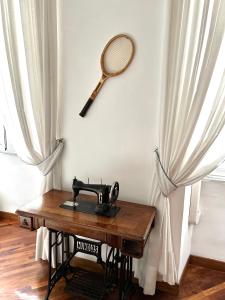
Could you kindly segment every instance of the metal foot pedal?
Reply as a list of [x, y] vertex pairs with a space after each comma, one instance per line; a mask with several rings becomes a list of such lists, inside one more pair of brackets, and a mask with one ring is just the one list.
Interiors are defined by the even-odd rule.
[[104, 277], [102, 274], [91, 272], [78, 268], [74, 268], [75, 271], [71, 279], [67, 281], [66, 291], [67, 291], [73, 294], [74, 296], [89, 300], [102, 300], [105, 294], [106, 290], [104, 283]]

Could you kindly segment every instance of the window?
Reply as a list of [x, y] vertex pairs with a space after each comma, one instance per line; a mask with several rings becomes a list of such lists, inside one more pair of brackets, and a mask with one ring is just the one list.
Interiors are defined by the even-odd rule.
[[[215, 65], [211, 80], [206, 94], [205, 101], [200, 114], [188, 151], [188, 153], [191, 153], [199, 141], [199, 137], [203, 134], [208, 119], [212, 110], [212, 108], [215, 103], [215, 101], [219, 87], [223, 87], [220, 90], [220, 96], [218, 99], [224, 99], [225, 95], [225, 39], [225, 35], [224, 35]], [[214, 157], [222, 157], [225, 153], [225, 127], [224, 127], [214, 142], [210, 150], [204, 157], [205, 161], [208, 159], [213, 161]], [[209, 179], [225, 181], [225, 161], [219, 167], [206, 177], [206, 179]], [[218, 103], [219, 106], [220, 102], [217, 99]]]
[[7, 142], [6, 129], [4, 125], [0, 123], [0, 151], [3, 152], [7, 150]]
[[[9, 103], [15, 103], [13, 90], [11, 82], [10, 70], [8, 64], [7, 53], [5, 43], [3, 26], [2, 22], [2, 18], [1, 5], [0, 7], [0, 74], [0, 153], [16, 153], [12, 145], [12, 141], [14, 141], [16, 133], [18, 133], [16, 129], [19, 121], [14, 117], [18, 114], [15, 113], [16, 107], [12, 109], [12, 105], [9, 105]], [[31, 104], [26, 62], [25, 48], [24, 43], [22, 28], [20, 9], [19, 0], [14, 0], [13, 2], [15, 18], [16, 28], [16, 43], [18, 46], [18, 53], [19, 71], [23, 79], [21, 83], [22, 94], [27, 101], [23, 101], [24, 109], [28, 122], [29, 128], [32, 132], [31, 138], [35, 140], [35, 147], [36, 145], [37, 135], [34, 124], [33, 115], [31, 112], [32, 108]], [[10, 125], [13, 123], [13, 126]]]
[[12, 145], [11, 140], [12, 140], [6, 126], [5, 125], [4, 121], [3, 121], [0, 116], [0, 153], [15, 154], [15, 151]]
[[225, 181], [225, 163], [224, 163], [219, 166], [219, 167], [206, 177], [206, 180], [212, 180], [221, 181]]
[[[215, 91], [217, 91], [217, 88], [219, 83], [224, 75], [225, 69], [225, 37], [224, 35], [222, 44], [220, 50], [215, 68], [209, 89], [208, 90], [207, 96], [212, 98], [215, 97]], [[211, 180], [225, 181], [225, 163], [224, 161], [221, 165], [210, 174], [205, 178]], [[219, 144], [220, 150], [221, 148], [224, 154], [225, 152], [225, 142], [224, 144], [225, 138], [225, 128], [223, 128], [217, 140], [217, 143]], [[223, 87], [223, 97], [225, 97], [225, 87]], [[214, 90], [214, 95], [213, 93]]]

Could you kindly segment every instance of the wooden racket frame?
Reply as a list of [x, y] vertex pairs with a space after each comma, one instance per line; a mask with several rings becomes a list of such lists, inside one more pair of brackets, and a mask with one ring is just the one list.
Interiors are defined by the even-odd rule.
[[[102, 52], [100, 60], [101, 67], [102, 71], [102, 75], [100, 80], [84, 107], [80, 113], [80, 116], [84, 117], [85, 116], [87, 111], [95, 99], [102, 87], [106, 80], [109, 78], [117, 76], [123, 73], [128, 67], [133, 59], [135, 52], [135, 45], [132, 39], [128, 35], [124, 34], [118, 34], [109, 40], [107, 44], [105, 46]], [[106, 71], [104, 65], [104, 57], [107, 50], [112, 42], [117, 39], [122, 37], [126, 38], [131, 42], [132, 48], [132, 52], [129, 60], [125, 67], [120, 70], [121, 71], [111, 73]]]
[[[110, 39], [104, 48], [102, 53], [101, 55], [100, 64], [101, 62], [101, 67], [103, 74], [107, 77], [112, 77], [117, 76], [124, 72], [127, 69], [131, 62], [134, 56], [135, 50], [135, 46], [133, 41], [128, 35], [124, 34], [119, 34]], [[122, 37], [126, 38], [131, 42], [132, 46], [132, 51], [131, 56], [128, 62], [124, 68], [117, 72], [115, 72], [111, 73], [106, 71], [104, 65], [104, 60], [105, 54], [111, 43], [115, 40]]]

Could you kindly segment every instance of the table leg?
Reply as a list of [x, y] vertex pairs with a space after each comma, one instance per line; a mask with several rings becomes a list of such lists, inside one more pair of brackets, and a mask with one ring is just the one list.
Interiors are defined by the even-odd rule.
[[[97, 253], [92, 253], [95, 248], [91, 247], [91, 249], [89, 254], [97, 256], [99, 262], [101, 262], [101, 243], [92, 242], [82, 239], [78, 238], [74, 235], [56, 231], [49, 229], [49, 254], [48, 273], [49, 273], [47, 293], [45, 299], [48, 300], [51, 292], [53, 288], [60, 278], [63, 277], [66, 279], [67, 273], [73, 269], [70, 265], [71, 260], [77, 252], [81, 252], [88, 253], [87, 245], [91, 246], [99, 247]], [[133, 276], [132, 267], [132, 257], [121, 254], [119, 250], [112, 247], [107, 258], [105, 272], [105, 288], [111, 288], [119, 285], [119, 300], [126, 300], [133, 290], [133, 285], [132, 280]], [[74, 248], [72, 252], [70, 252], [69, 245], [69, 239], [71, 236], [74, 240]], [[62, 260], [60, 263], [58, 260], [58, 247], [61, 247], [62, 253]], [[56, 269], [52, 270], [52, 264], [54, 258], [55, 268]], [[52, 251], [54, 251], [55, 257], [52, 257]], [[86, 243], [86, 247], [84, 250], [83, 247]]]
[[[64, 238], [65, 236], [63, 232], [58, 232], [54, 230], [49, 229], [49, 247], [48, 252], [49, 254], [48, 259], [49, 257], [48, 267], [49, 271], [48, 272], [48, 282], [47, 293], [45, 299], [46, 300], [48, 300], [50, 294], [52, 290], [55, 285], [60, 279], [62, 277], [66, 278], [67, 271], [69, 270], [70, 266], [70, 262], [73, 257], [75, 253], [70, 253], [69, 248], [69, 235], [67, 240], [67, 237], [66, 240], [66, 250], [64, 250], [64, 242], [65, 242]], [[61, 247], [62, 255], [62, 260], [60, 263], [58, 260], [58, 253], [59, 247]], [[54, 251], [55, 256], [54, 258], [55, 268], [53, 271], [52, 267], [52, 263], [53, 259], [52, 255], [52, 251]], [[55, 235], [55, 239], [53, 242], [53, 233]], [[66, 254], [66, 259], [64, 259], [64, 254]]]
[[53, 231], [49, 230], [49, 237], [48, 254], [48, 282], [47, 293], [45, 299], [46, 300], [48, 300], [51, 290], [51, 278], [52, 270], [51, 266], [52, 254], [52, 232]]
[[120, 264], [119, 284], [119, 298], [120, 300], [124, 300], [128, 298], [133, 292], [134, 290], [134, 286], [132, 281], [133, 277], [132, 264], [132, 257], [128, 256], [126, 256], [122, 254], [120, 258], [121, 263]]
[[111, 248], [107, 257], [105, 271], [105, 285], [107, 289], [114, 288], [112, 287], [118, 286], [119, 290], [119, 300], [124, 300], [126, 299], [133, 293], [134, 289], [134, 285], [132, 281], [133, 277], [132, 262], [133, 261], [132, 257], [124, 255], [120, 253], [119, 249]]
[[114, 287], [118, 285], [119, 271], [118, 273], [119, 268], [118, 265], [120, 261], [120, 257], [119, 250], [114, 248], [111, 248], [107, 257], [105, 267], [105, 284], [106, 288], [110, 288]]

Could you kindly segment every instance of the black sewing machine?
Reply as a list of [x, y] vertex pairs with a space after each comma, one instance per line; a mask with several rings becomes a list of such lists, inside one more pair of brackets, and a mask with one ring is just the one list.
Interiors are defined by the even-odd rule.
[[[60, 205], [61, 207], [82, 212], [101, 215], [110, 217], [114, 217], [120, 209], [116, 205], [116, 201], [118, 197], [119, 193], [119, 183], [114, 181], [113, 185], [83, 183], [82, 181], [76, 179], [76, 176], [73, 181], [73, 186], [72, 184], [73, 192], [73, 202], [66, 201], [64, 204]], [[80, 191], [86, 191], [95, 193], [97, 196], [97, 202], [96, 204], [91, 201], [79, 197]]]

